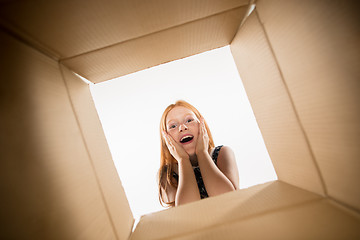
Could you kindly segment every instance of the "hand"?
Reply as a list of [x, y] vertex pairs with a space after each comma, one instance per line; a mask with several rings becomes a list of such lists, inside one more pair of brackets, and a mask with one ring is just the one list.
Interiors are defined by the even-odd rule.
[[197, 155], [205, 152], [207, 153], [208, 152], [209, 142], [209, 137], [207, 133], [206, 126], [205, 128], [205, 123], [203, 118], [200, 119], [199, 128], [199, 133], [197, 142], [196, 147], [196, 153]]
[[167, 133], [163, 131], [162, 133], [166, 144], [171, 154], [179, 163], [183, 160], [189, 159], [189, 156], [182, 146], [175, 142], [175, 140]]

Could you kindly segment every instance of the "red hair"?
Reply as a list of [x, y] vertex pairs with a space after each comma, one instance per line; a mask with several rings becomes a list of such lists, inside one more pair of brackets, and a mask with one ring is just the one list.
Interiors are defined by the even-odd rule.
[[[174, 168], [177, 164], [176, 160], [171, 154], [168, 149], [164, 139], [163, 140], [162, 131], [166, 131], [166, 119], [169, 112], [174, 108], [179, 106], [187, 108], [193, 112], [196, 116], [199, 119], [203, 118], [199, 111], [195, 107], [188, 103], [182, 100], [180, 100], [173, 104], [169, 105], [164, 111], [160, 123], [160, 135], [161, 143], [160, 162], [160, 166], [158, 176], [159, 200], [162, 206], [170, 207], [171, 206], [175, 206], [175, 201], [170, 202], [166, 202], [164, 199], [162, 188], [166, 191], [167, 186], [170, 185], [177, 188], [177, 183], [172, 180], [173, 179], [172, 175], [174, 172]], [[212, 136], [208, 126], [204, 119], [205, 126], [209, 137], [209, 143], [208, 152], [210, 153], [211, 149], [215, 147]]]

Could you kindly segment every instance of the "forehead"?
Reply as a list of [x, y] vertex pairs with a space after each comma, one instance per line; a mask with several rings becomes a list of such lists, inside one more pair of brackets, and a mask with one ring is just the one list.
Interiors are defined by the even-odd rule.
[[196, 117], [196, 116], [193, 111], [185, 107], [180, 106], [176, 106], [167, 114], [166, 121], [167, 122], [174, 120], [180, 119], [188, 115], [192, 115]]

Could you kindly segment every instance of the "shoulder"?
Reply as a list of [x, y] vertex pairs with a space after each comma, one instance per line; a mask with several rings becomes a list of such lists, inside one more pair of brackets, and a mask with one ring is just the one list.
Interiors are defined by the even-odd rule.
[[223, 145], [219, 145], [219, 146], [214, 147], [211, 152], [211, 156], [214, 157], [218, 157], [220, 158], [229, 154], [234, 154], [233, 149], [232, 151], [231, 147]]
[[[235, 158], [233, 150], [229, 147], [227, 146], [221, 145], [212, 149], [211, 153], [211, 157], [216, 165], [219, 167], [222, 165], [226, 164], [226, 161], [230, 161]], [[219, 165], [220, 163], [220, 166]]]
[[235, 189], [239, 189], [239, 174], [234, 152], [233, 151], [230, 147], [226, 146], [222, 146], [220, 152], [219, 150], [219, 154], [217, 164], [218, 167], [233, 184], [235, 188]]
[[233, 149], [232, 151], [231, 147], [224, 145], [222, 145], [218, 147], [222, 147], [220, 148], [220, 152], [221, 154], [228, 153], [233, 153]]
[[220, 162], [224, 160], [230, 160], [235, 159], [234, 151], [230, 148], [232, 147], [226, 146], [219, 146], [220, 148], [218, 154], [219, 154], [218, 157], [218, 161]]
[[216, 162], [220, 151], [223, 146], [224, 145], [219, 145], [221, 146], [217, 146], [213, 148], [212, 149], [210, 153], [211, 158], [215, 161], [216, 164]]

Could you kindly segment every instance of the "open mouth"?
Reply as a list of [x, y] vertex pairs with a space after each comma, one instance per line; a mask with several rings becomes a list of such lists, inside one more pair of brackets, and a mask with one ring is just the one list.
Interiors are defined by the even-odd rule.
[[187, 143], [191, 141], [191, 139], [192, 141], [194, 137], [190, 135], [189, 135], [182, 137], [180, 141], [180, 143]]

